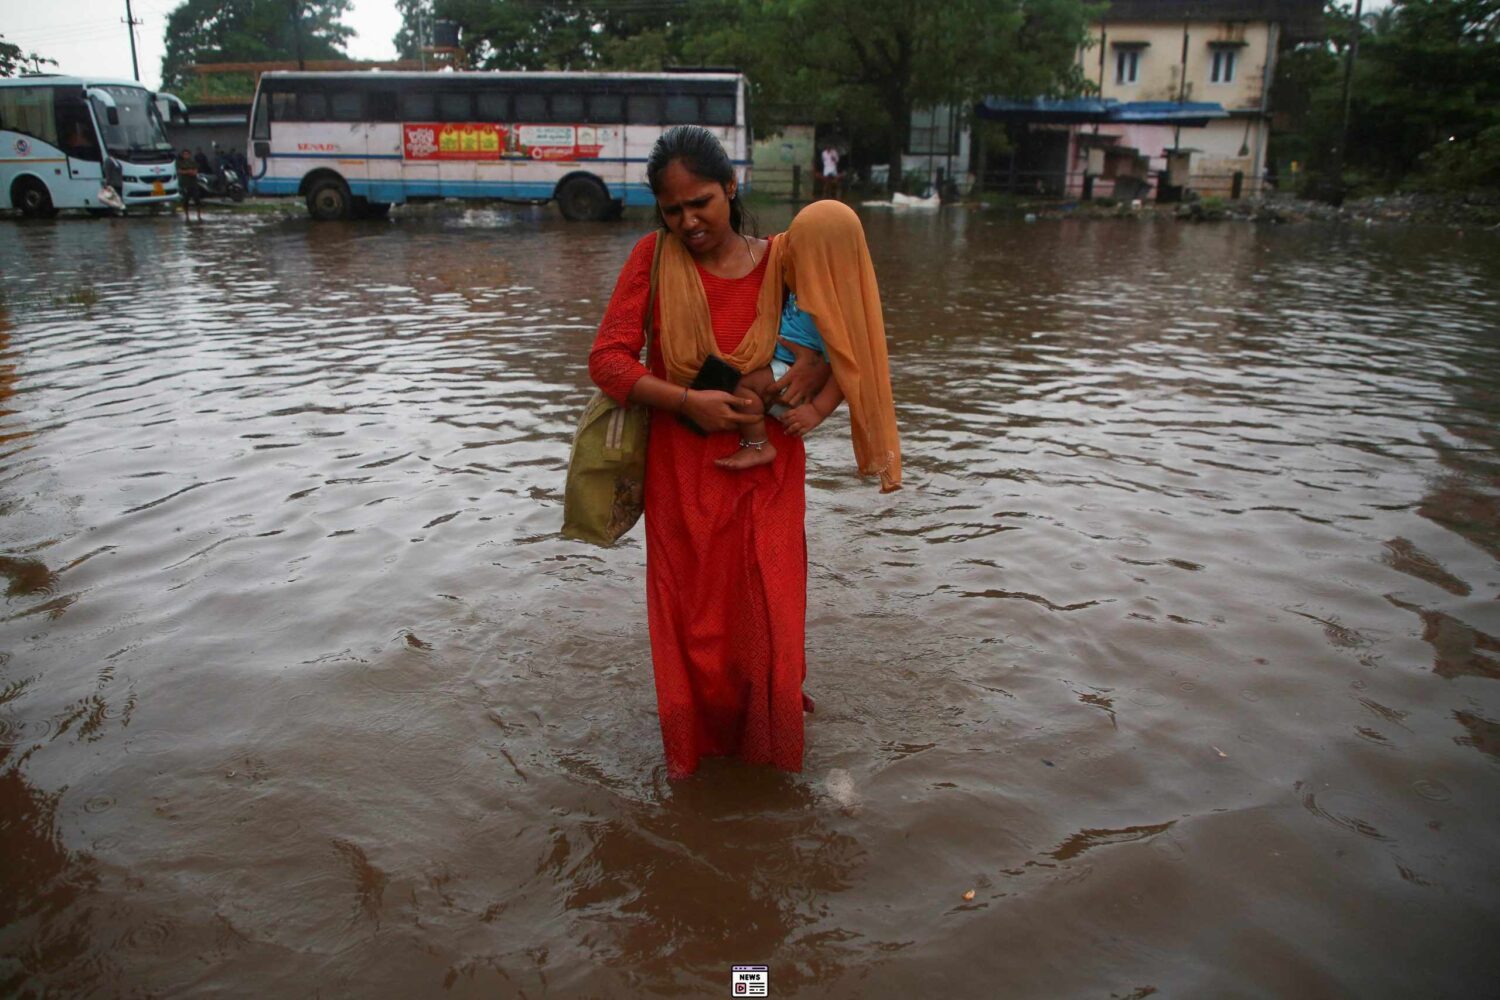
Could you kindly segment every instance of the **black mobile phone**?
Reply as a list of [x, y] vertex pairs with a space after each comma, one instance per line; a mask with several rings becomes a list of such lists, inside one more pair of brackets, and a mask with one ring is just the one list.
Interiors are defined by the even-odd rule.
[[[741, 376], [740, 372], [716, 355], [709, 355], [705, 359], [699, 371], [688, 388], [695, 390], [717, 390], [732, 393], [739, 383]], [[707, 432], [686, 416], [679, 414], [679, 420], [686, 426], [698, 433], [707, 436]]]

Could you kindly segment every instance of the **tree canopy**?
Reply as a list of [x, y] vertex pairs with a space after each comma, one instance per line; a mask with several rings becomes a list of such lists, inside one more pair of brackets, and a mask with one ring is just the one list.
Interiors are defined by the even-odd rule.
[[914, 108], [945, 103], [966, 105], [992, 94], [1033, 95], [1075, 93], [1086, 87], [1076, 65], [1077, 47], [1085, 41], [1088, 19], [1100, 9], [1079, 0], [947, 0], [943, 3], [893, 0], [667, 0], [654, 3], [621, 3], [608, 0], [397, 0], [405, 22], [395, 41], [404, 56], [414, 55], [418, 14], [458, 22], [469, 65], [490, 69], [659, 69], [672, 65], [733, 66], [747, 73], [754, 88], [754, 124], [759, 131], [797, 120], [835, 123], [888, 156], [898, 155]]
[[4, 36], [0, 34], [0, 77], [11, 77], [19, 75], [28, 70], [39, 71], [43, 64], [56, 64], [55, 60], [43, 58], [35, 53], [25, 53], [20, 46], [5, 41]]
[[165, 53], [162, 63], [163, 87], [182, 88], [191, 82], [189, 67], [193, 63], [346, 58], [344, 47], [355, 31], [342, 21], [351, 8], [351, 0], [184, 0], [168, 17], [165, 33]]
[[[1387, 186], [1419, 178], [1428, 184], [1500, 184], [1500, 0], [1400, 0], [1355, 24], [1348, 5], [1329, 5], [1330, 43], [1305, 46], [1284, 55], [1278, 68], [1273, 106], [1293, 119], [1294, 132], [1283, 140], [1283, 151], [1308, 163], [1313, 175], [1325, 178], [1341, 166], [1348, 176], [1338, 179], [1337, 189], [1347, 182]], [[1345, 54], [1356, 36], [1359, 43], [1350, 90], [1347, 143], [1343, 148]]]

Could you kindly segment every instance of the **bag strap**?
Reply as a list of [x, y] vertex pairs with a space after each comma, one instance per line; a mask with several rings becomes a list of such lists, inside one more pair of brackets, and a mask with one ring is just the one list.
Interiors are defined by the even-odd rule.
[[649, 369], [652, 331], [654, 326], [654, 305], [657, 292], [659, 264], [665, 238], [667, 234], [665, 230], [660, 230], [658, 234], [654, 248], [649, 281], [649, 294], [643, 321], [645, 340], [645, 363]]

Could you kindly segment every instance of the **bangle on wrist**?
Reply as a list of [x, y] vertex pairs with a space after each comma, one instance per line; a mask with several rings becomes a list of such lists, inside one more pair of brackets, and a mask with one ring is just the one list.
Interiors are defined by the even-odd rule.
[[675, 412], [681, 413], [685, 407], [690, 390], [691, 389], [685, 388], [684, 389]]

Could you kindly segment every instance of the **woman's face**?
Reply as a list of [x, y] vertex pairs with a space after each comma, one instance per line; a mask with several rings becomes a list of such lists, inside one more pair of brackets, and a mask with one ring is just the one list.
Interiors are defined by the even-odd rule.
[[659, 211], [668, 229], [680, 238], [695, 257], [711, 253], [735, 235], [730, 223], [730, 202], [736, 192], [733, 180], [726, 186], [716, 181], [697, 176], [687, 169], [681, 160], [672, 160], [661, 173], [656, 198]]

